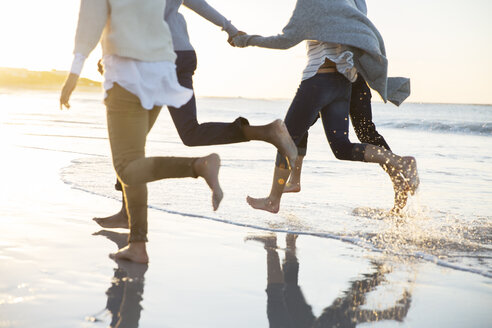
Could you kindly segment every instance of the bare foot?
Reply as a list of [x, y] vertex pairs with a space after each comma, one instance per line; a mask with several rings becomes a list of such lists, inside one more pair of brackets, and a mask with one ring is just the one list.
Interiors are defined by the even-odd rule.
[[115, 253], [110, 254], [110, 258], [117, 260], [126, 260], [138, 263], [142, 263], [145, 264], [149, 262], [149, 258], [146, 250], [146, 246], [145, 242], [131, 242], [126, 246], [122, 248]]
[[398, 175], [391, 177], [395, 194], [394, 199], [394, 206], [391, 211], [392, 213], [399, 214], [400, 212], [406, 205], [408, 197], [408, 188], [405, 182], [405, 178], [403, 178], [400, 174], [396, 174]]
[[247, 196], [247, 201], [249, 205], [255, 209], [259, 209], [267, 211], [275, 214], [279, 212], [279, 201], [275, 202], [271, 201], [269, 197], [265, 198], [253, 198], [249, 196]]
[[301, 188], [300, 183], [295, 183], [287, 182], [283, 190], [284, 193], [295, 193], [300, 192]]
[[274, 145], [279, 151], [283, 155], [288, 159], [289, 169], [293, 166], [297, 157], [297, 148], [288, 131], [283, 120], [278, 119], [269, 124], [271, 127], [269, 134], [266, 140]]
[[212, 191], [212, 203], [214, 211], [218, 209], [220, 203], [223, 198], [223, 193], [221, 188], [219, 184], [218, 175], [220, 167], [220, 157], [215, 153], [210, 154], [210, 155], [197, 159], [194, 164], [194, 169], [197, 175], [203, 177]]
[[419, 185], [420, 181], [418, 175], [417, 166], [416, 161], [414, 157], [403, 157], [403, 168], [402, 173], [405, 179], [405, 182], [408, 186], [408, 190], [412, 196], [413, 195], [414, 195]]
[[128, 218], [125, 207], [124, 209], [123, 207], [119, 212], [111, 216], [100, 218], [96, 217], [92, 219], [102, 227], [105, 228], [122, 228], [129, 229]]

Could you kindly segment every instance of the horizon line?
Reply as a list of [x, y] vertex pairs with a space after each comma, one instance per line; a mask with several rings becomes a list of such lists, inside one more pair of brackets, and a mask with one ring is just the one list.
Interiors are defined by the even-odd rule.
[[[203, 98], [220, 98], [239, 99], [258, 100], [281, 101], [287, 101], [292, 100], [293, 97], [288, 98], [280, 97], [273, 97], [269, 98], [261, 97], [236, 96], [214, 95], [200, 95], [195, 92], [195, 96]], [[492, 106], [492, 103], [482, 103], [460, 102], [449, 103], [445, 102], [421, 101], [413, 100], [415, 101], [405, 101], [404, 104], [423, 104], [446, 105], [461, 105], [484, 106]], [[42, 69], [35, 69], [19, 67], [0, 66], [0, 70], [3, 69], [14, 69], [25, 70], [35, 72], [53, 72], [68, 73], [68, 70], [61, 70], [54, 68], [50, 70]], [[102, 83], [102, 81], [98, 81], [86, 76], [81, 75], [80, 78], [84, 78], [92, 82], [98, 83]], [[380, 99], [376, 99], [371, 102], [377, 103], [386, 104]]]

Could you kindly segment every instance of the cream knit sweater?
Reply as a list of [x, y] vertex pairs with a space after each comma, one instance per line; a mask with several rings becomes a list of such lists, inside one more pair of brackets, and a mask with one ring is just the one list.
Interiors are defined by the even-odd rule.
[[76, 32], [74, 54], [79, 53], [87, 57], [101, 39], [103, 54], [120, 56], [148, 62], [167, 61], [174, 63], [176, 56], [173, 49], [171, 34], [168, 26], [162, 17], [167, 0], [81, 0], [78, 24]]

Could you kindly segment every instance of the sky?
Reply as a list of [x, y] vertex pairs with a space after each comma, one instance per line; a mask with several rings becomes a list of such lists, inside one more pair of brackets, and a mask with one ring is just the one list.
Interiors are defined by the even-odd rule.
[[[492, 0], [366, 0], [368, 7], [368, 15], [383, 36], [386, 45], [390, 76], [405, 76], [411, 79], [412, 93], [407, 101], [416, 102], [492, 104], [492, 21], [489, 16], [492, 11]], [[181, 9], [187, 21], [191, 40], [198, 57], [198, 67], [194, 80], [195, 93], [199, 96], [264, 98], [294, 98], [306, 60], [305, 42], [287, 50], [275, 50], [252, 47], [243, 49], [233, 48], [226, 42], [228, 34], [185, 7]], [[73, 42], [78, 16], [79, 0], [0, 0], [0, 67], [17, 67], [35, 70], [69, 70], [72, 59]], [[273, 35], [279, 34], [291, 15], [296, 0], [208, 0], [207, 2], [230, 20], [237, 28], [250, 34]], [[87, 61], [81, 76], [101, 80], [96, 71], [96, 63], [102, 53], [98, 47]]]

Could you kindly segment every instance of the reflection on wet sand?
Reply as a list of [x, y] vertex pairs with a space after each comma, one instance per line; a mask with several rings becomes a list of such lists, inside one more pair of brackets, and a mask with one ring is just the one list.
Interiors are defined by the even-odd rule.
[[[143, 298], [144, 286], [144, 276], [148, 268], [147, 264], [141, 264], [123, 260], [116, 260], [118, 267], [114, 269], [114, 276], [111, 282], [111, 285], [106, 292], [107, 297], [106, 310], [112, 315], [110, 326], [112, 328], [134, 328], [138, 327], [142, 308], [140, 304]], [[115, 243], [119, 249], [127, 245], [128, 233], [118, 233], [106, 230], [102, 230], [94, 234], [104, 236]]]
[[285, 258], [281, 267], [277, 247], [277, 235], [250, 236], [246, 239], [262, 242], [267, 253], [267, 311], [269, 323], [271, 328], [289, 327], [296, 328], [314, 327], [318, 328], [337, 327], [355, 327], [360, 323], [373, 322], [385, 320], [403, 321], [407, 314], [411, 303], [411, 294], [406, 290], [393, 307], [382, 310], [369, 310], [360, 308], [366, 303], [366, 294], [374, 290], [385, 280], [385, 275], [390, 272], [380, 263], [373, 262], [375, 272], [363, 274], [363, 278], [352, 282], [349, 289], [345, 291], [342, 297], [338, 297], [331, 305], [325, 308], [319, 317], [315, 317], [310, 306], [306, 301], [298, 282], [299, 264], [296, 254], [296, 243], [297, 235], [287, 234], [286, 241]]

